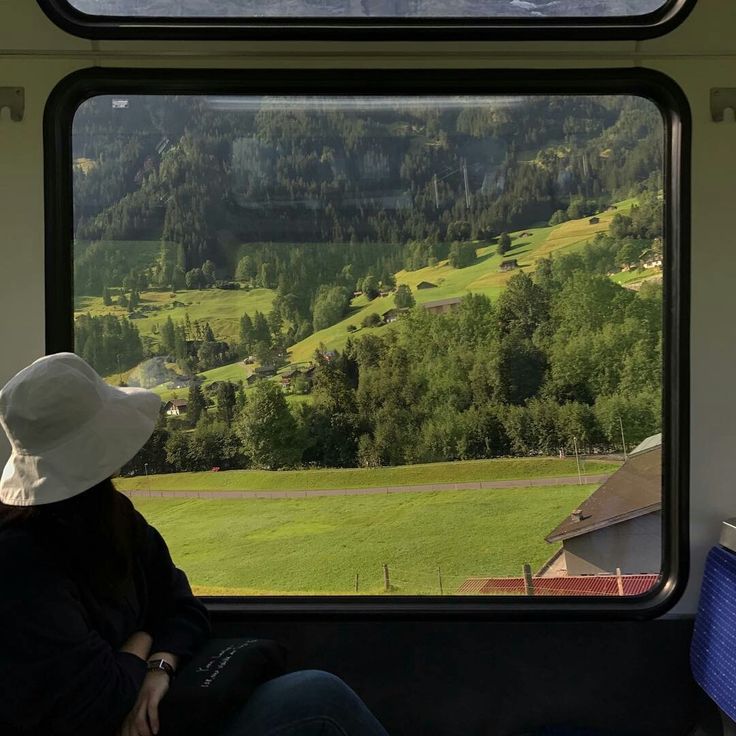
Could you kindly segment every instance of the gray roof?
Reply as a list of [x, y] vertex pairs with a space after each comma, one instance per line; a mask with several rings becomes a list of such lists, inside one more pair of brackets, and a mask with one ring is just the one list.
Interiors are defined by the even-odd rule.
[[458, 304], [462, 301], [462, 297], [452, 297], [443, 299], [425, 302], [420, 305], [422, 308], [427, 309], [441, 306]]
[[645, 442], [652, 440], [649, 447], [629, 456], [623, 466], [617, 471], [572, 513], [561, 522], [545, 539], [551, 543], [590, 533], [641, 516], [660, 510], [662, 505], [661, 444], [655, 444], [653, 438], [648, 438]]
[[645, 439], [638, 445], [634, 449], [629, 452], [629, 457], [661, 445], [662, 443], [662, 433], [658, 433]]

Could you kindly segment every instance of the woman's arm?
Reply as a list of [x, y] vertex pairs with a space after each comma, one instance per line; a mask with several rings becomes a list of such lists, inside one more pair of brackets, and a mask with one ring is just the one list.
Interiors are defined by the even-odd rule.
[[3, 582], [8, 595], [0, 597], [0, 648], [2, 663], [0, 670], [0, 720], [20, 730], [26, 729], [32, 731], [43, 728], [57, 736], [94, 736], [114, 732], [135, 703], [145, 677], [148, 635], [137, 632], [118, 652], [89, 625], [84, 607], [77, 596], [75, 586], [57, 571], [46, 568], [48, 561], [26, 557], [22, 570], [3, 567]]
[[152, 649], [156, 652], [177, 656], [177, 666], [186, 662], [209, 637], [211, 629], [207, 609], [193, 594], [185, 573], [174, 565], [165, 541], [156, 529], [146, 523], [146, 554], [144, 559], [146, 579], [148, 584], [150, 609], [146, 628], [153, 636]]
[[137, 631], [132, 634], [121, 647], [119, 651], [123, 652], [127, 652], [136, 656], [145, 661], [151, 658], [150, 651], [152, 643], [152, 637], [149, 633], [142, 631]]

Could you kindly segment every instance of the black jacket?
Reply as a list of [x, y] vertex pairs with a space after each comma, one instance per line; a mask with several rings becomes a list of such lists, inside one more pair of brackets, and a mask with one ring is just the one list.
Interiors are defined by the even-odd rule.
[[167, 651], [180, 656], [184, 663], [206, 640], [211, 632], [207, 610], [193, 595], [185, 574], [174, 565], [163, 537], [135, 511], [144, 543], [136, 560], [136, 571], [128, 586], [124, 603], [114, 605], [96, 598], [62, 570], [30, 532], [20, 529], [0, 530], [0, 733], [4, 736], [112, 736], [134, 704], [147, 670], [144, 661], [132, 654], [117, 651], [132, 633], [141, 629], [153, 635], [152, 652]]

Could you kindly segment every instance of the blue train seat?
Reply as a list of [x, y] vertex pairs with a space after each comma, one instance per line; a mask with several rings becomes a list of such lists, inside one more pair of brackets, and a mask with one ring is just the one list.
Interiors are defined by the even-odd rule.
[[697, 683], [719, 708], [723, 725], [723, 736], [736, 736], [736, 520], [724, 522], [721, 543], [710, 551], [706, 564], [691, 649], [691, 664], [693, 675]]

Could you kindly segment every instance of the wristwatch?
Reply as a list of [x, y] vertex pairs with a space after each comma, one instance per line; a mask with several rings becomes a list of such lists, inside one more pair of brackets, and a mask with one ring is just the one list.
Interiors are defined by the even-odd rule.
[[147, 672], [156, 671], [162, 671], [166, 672], [171, 680], [173, 680], [176, 674], [174, 669], [170, 663], [163, 659], [155, 659], [147, 661]]

